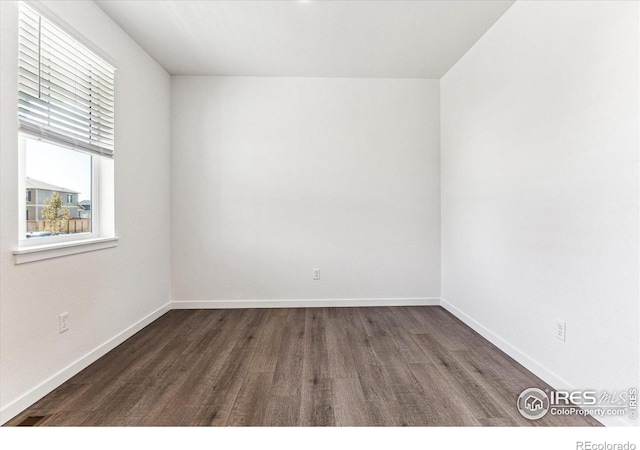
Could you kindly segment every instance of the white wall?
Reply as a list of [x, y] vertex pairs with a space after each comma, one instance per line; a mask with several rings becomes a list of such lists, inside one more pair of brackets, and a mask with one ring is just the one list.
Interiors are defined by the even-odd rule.
[[[174, 301], [349, 299], [400, 299], [404, 302], [440, 296], [439, 143], [439, 89], [437, 80], [330, 79], [296, 78], [172, 77], [172, 280]], [[312, 281], [312, 268], [321, 268], [321, 281]]]
[[[639, 173], [638, 162], [639, 137], [638, 2], [517, 2], [441, 80], [442, 198], [442, 290], [446, 305], [559, 388], [619, 390], [638, 386], [639, 221], [638, 212]], [[566, 343], [554, 338], [554, 318], [567, 320]]]
[[[18, 192], [17, 87], [17, 3], [2, 1], [0, 5], [1, 22], [0, 59], [1, 94], [0, 99], [1, 224], [0, 245], [1, 394], [2, 422], [7, 420], [61, 382], [118, 340], [105, 344], [170, 301], [170, 123], [170, 77], [92, 2], [63, 1], [45, 2], [45, 7], [114, 60], [118, 68], [116, 76], [116, 227], [120, 242], [115, 248], [14, 266], [12, 252], [18, 245], [18, 197], [25, 194]], [[63, 334], [58, 333], [58, 314], [68, 311], [71, 329]]]

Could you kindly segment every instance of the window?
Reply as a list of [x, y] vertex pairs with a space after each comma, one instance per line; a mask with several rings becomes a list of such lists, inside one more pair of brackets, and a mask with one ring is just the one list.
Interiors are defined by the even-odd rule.
[[114, 110], [114, 85], [115, 69], [107, 62], [31, 7], [21, 3], [19, 25], [19, 74], [18, 111], [21, 172], [21, 202], [20, 208], [25, 212], [18, 217], [26, 217], [25, 223], [20, 228], [20, 246], [25, 247], [114, 236], [113, 204]]
[[80, 221], [78, 212], [81, 207], [77, 204], [76, 197], [89, 202], [92, 198], [92, 176], [93, 168], [92, 155], [27, 136], [20, 136], [24, 155], [25, 181], [27, 192], [38, 192], [32, 197], [38, 200], [29, 203], [25, 206], [33, 220], [26, 223], [25, 235], [26, 239], [71, 235], [75, 238], [85, 237], [92, 232], [91, 218], [87, 217]]

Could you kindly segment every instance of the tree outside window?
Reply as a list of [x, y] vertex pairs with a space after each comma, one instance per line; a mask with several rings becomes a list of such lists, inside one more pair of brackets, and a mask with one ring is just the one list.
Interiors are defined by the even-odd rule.
[[68, 208], [63, 205], [61, 194], [57, 192], [54, 192], [50, 200], [46, 200], [42, 210], [42, 215], [45, 221], [45, 225], [44, 227], [45, 231], [50, 231], [53, 236], [64, 232], [68, 226], [68, 222], [71, 217]]

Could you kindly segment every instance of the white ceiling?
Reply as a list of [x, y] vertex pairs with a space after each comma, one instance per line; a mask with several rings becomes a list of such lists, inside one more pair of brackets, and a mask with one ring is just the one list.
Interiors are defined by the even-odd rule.
[[411, 78], [440, 78], [495, 22], [512, 5], [513, 1], [398, 1], [331, 1], [327, 0], [305, 1], [168, 1], [104, 0], [96, 3], [172, 75], [352, 77]]

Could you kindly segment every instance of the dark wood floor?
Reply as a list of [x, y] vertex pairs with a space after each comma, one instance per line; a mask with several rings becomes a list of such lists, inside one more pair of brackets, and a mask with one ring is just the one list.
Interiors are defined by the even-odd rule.
[[516, 399], [524, 388], [548, 386], [440, 307], [373, 307], [366, 308], [254, 309], [232, 310], [175, 310], [166, 314], [26, 410], [6, 425], [16, 425], [28, 416], [50, 416], [41, 422], [41, 426], [157, 426], [161, 425], [242, 426], [450, 426], [591, 426], [600, 424], [591, 418], [547, 416], [537, 422], [522, 418], [516, 408]]

